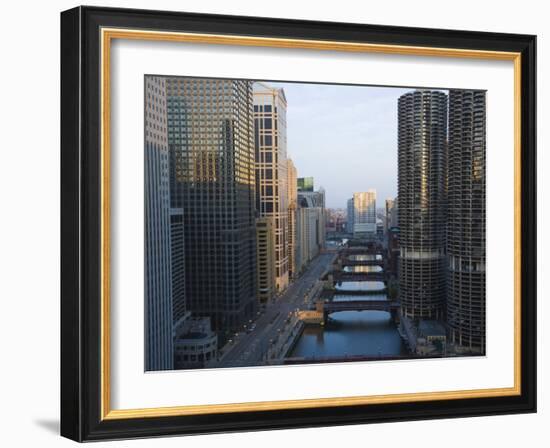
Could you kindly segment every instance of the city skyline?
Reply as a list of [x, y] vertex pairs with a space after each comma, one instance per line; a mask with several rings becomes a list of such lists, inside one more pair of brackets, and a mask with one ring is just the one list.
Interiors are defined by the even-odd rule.
[[[415, 87], [356, 86], [332, 84], [318, 84], [291, 82], [269, 82], [270, 86], [283, 88], [289, 104], [294, 105], [287, 111], [287, 119], [294, 124], [288, 131], [288, 150], [301, 176], [315, 178], [315, 188], [323, 187], [326, 192], [326, 208], [345, 208], [348, 199], [356, 192], [364, 191], [369, 188], [376, 189], [380, 200], [397, 197], [397, 153], [394, 148], [397, 137], [397, 110], [394, 106], [401, 95], [415, 89]], [[363, 160], [364, 156], [376, 161], [371, 164], [348, 164], [349, 159]], [[346, 172], [346, 176], [335, 180], [331, 173], [335, 171]], [[322, 154], [331, 155], [329, 164]], [[369, 185], [364, 185], [367, 178]]]
[[[467, 356], [485, 353], [485, 91], [466, 91], [306, 85], [234, 79], [147, 76], [145, 86], [145, 238], [146, 370], [164, 370], [365, 360], [402, 359], [429, 356]], [[309, 140], [294, 152], [289, 142], [307, 136]], [[285, 91], [302, 90], [302, 101]], [[383, 146], [392, 139], [393, 157]], [[330, 196], [345, 197], [330, 207]]]

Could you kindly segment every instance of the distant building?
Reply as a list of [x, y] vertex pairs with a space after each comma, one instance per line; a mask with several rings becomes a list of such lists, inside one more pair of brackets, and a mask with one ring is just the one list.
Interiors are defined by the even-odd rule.
[[321, 186], [318, 191], [298, 191], [298, 206], [306, 206], [321, 207], [325, 212], [325, 191]]
[[270, 216], [275, 218], [275, 286], [278, 291], [286, 289], [289, 283], [289, 265], [288, 242], [289, 231], [288, 218], [288, 178], [286, 120], [287, 103], [283, 89], [271, 87], [264, 83], [256, 82], [254, 86], [255, 159], [256, 175], [256, 206], [260, 217]]
[[160, 77], [146, 76], [145, 81], [145, 259], [145, 371], [173, 369], [172, 287], [170, 221], [169, 166], [169, 158], [167, 134], [167, 112], [165, 79]]
[[287, 184], [288, 188], [288, 247], [289, 269], [289, 275], [291, 279], [296, 275], [296, 218], [297, 202], [297, 171], [290, 157], [287, 161], [288, 165], [287, 172], [288, 180]]
[[349, 198], [347, 202], [347, 225], [346, 229], [348, 233], [353, 234], [354, 222], [354, 205], [353, 198]]
[[485, 354], [486, 311], [486, 286], [486, 249], [485, 245], [486, 231], [486, 177], [485, 173], [486, 135], [486, 96], [484, 91], [460, 90], [451, 90], [449, 94], [448, 191], [447, 255], [448, 259], [447, 319], [451, 330], [450, 339], [462, 349]]
[[326, 209], [326, 220], [325, 224], [326, 232], [338, 232], [342, 217], [342, 209], [334, 209]]
[[168, 109], [168, 136], [171, 159], [171, 182], [170, 189], [172, 208], [182, 208], [185, 239], [185, 300], [187, 309], [196, 317], [210, 317], [214, 330], [223, 335], [238, 328], [253, 315], [257, 307], [256, 290], [256, 233], [254, 197], [254, 126], [252, 82], [243, 80], [207, 79], [173, 77], [165, 78]]
[[364, 236], [375, 235], [377, 230], [376, 223], [376, 190], [370, 190], [365, 192], [354, 193], [353, 200], [354, 211], [353, 214], [354, 219], [353, 224], [353, 231], [354, 237], [359, 237]]
[[389, 229], [392, 227], [391, 223], [391, 219], [394, 207], [395, 207], [395, 200], [391, 198], [387, 198], [385, 202], [385, 213], [384, 234], [388, 234]]
[[302, 269], [319, 253], [321, 246], [319, 230], [321, 226], [322, 215], [320, 208], [299, 207], [297, 213], [297, 265]]
[[300, 192], [313, 192], [314, 190], [314, 178], [312, 177], [303, 177], [297, 179], [297, 190]]
[[399, 264], [399, 281], [402, 312], [405, 317], [412, 319], [442, 319], [444, 315], [445, 291], [445, 161], [447, 118], [447, 95], [439, 91], [416, 90], [402, 95], [398, 101], [398, 190], [400, 259]]
[[399, 257], [400, 253], [399, 242], [399, 227], [391, 227], [388, 231], [388, 251], [387, 249], [388, 257], [388, 272], [393, 275], [397, 276], [399, 272]]
[[271, 216], [256, 219], [256, 231], [257, 239], [256, 243], [257, 257], [257, 285], [258, 291], [257, 295], [260, 302], [265, 303], [269, 301], [274, 295], [276, 291], [275, 278], [275, 266], [276, 262], [275, 257], [275, 218]]
[[398, 215], [399, 211], [398, 206], [398, 198], [393, 199], [393, 205], [391, 209], [390, 208], [389, 226], [390, 228], [394, 228], [399, 226], [398, 219]]
[[324, 189], [316, 192], [298, 192], [297, 227], [297, 255], [296, 259], [297, 269], [303, 269], [320, 251], [324, 247], [326, 235], [326, 230], [325, 219], [326, 215], [324, 206], [325, 202]]

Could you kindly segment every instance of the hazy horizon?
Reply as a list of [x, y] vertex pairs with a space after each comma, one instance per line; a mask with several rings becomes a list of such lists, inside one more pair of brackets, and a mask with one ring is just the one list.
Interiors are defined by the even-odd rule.
[[265, 83], [284, 90], [287, 101], [287, 156], [293, 160], [298, 172], [298, 177], [314, 177], [315, 190], [322, 186], [326, 193], [326, 207], [331, 208], [346, 208], [346, 202], [354, 193], [375, 189], [377, 193], [377, 207], [381, 207], [386, 198], [394, 198], [397, 194], [397, 104], [399, 96], [415, 88], [407, 88], [276, 82]]

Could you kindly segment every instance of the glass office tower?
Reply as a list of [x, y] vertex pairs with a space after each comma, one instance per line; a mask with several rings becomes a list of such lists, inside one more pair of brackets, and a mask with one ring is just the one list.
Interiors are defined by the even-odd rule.
[[254, 197], [254, 132], [252, 82], [239, 80], [176, 78], [166, 78], [168, 113], [168, 136], [171, 160], [171, 207], [182, 209], [185, 239], [185, 285], [186, 307], [196, 315], [210, 317], [214, 328], [221, 335], [236, 329], [251, 316], [256, 307], [256, 239]]
[[145, 181], [145, 226], [144, 271], [145, 308], [146, 312], [145, 325], [145, 370], [165, 370], [173, 368], [172, 286], [171, 259], [171, 235], [169, 177], [169, 157], [167, 135], [167, 113], [165, 80], [160, 77], [145, 77], [145, 150], [144, 159]]

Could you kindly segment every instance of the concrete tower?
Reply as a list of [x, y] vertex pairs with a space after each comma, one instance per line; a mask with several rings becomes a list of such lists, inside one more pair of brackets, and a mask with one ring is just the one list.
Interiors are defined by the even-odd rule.
[[440, 319], [444, 317], [445, 294], [445, 230], [446, 226], [445, 199], [446, 146], [447, 130], [447, 96], [444, 92], [418, 90], [401, 95], [398, 102], [398, 220], [400, 231], [400, 252], [399, 275], [401, 303], [403, 315], [413, 319]]

